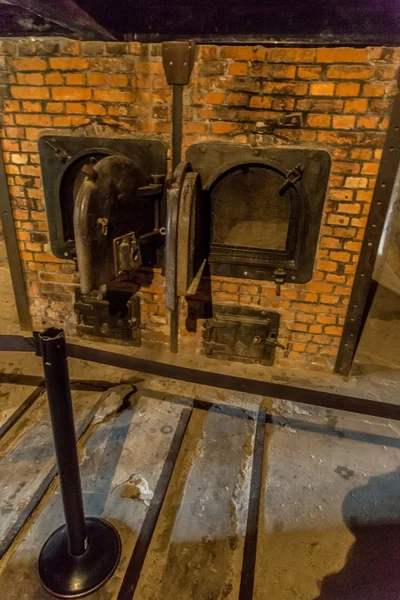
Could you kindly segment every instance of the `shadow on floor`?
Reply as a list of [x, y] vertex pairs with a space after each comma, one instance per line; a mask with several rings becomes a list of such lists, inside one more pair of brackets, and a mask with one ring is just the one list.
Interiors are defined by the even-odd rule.
[[342, 508], [343, 520], [356, 538], [347, 556], [345, 565], [340, 572], [328, 575], [322, 581], [320, 595], [314, 600], [399, 600], [400, 592], [400, 468], [394, 472], [378, 477], [372, 477], [366, 485], [353, 490], [345, 497]]

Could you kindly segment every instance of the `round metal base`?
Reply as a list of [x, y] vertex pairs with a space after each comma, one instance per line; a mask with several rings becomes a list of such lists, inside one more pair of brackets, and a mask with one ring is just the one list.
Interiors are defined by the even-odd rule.
[[121, 553], [121, 541], [118, 533], [112, 525], [103, 519], [89, 517], [85, 519], [87, 536], [87, 548], [84, 554], [80, 556], [72, 556], [69, 552], [67, 534], [65, 525], [56, 530], [44, 544], [39, 557], [39, 576], [42, 584], [46, 591], [59, 598], [80, 598], [97, 590], [112, 576], [119, 562]]

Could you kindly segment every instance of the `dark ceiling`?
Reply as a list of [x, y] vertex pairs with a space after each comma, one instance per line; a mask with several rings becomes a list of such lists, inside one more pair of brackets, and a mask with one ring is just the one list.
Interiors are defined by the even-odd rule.
[[284, 2], [275, 0], [185, 0], [0, 0], [0, 36], [28, 36], [59, 35], [84, 39], [108, 39], [154, 41], [191, 38], [197, 41], [232, 42], [292, 43], [296, 44], [369, 45], [377, 44], [400, 45], [400, 0], [288, 0]]

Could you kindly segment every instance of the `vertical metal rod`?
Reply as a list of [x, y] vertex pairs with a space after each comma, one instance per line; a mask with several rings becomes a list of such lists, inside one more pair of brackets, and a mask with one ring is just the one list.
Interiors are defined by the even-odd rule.
[[71, 395], [68, 370], [65, 338], [63, 330], [51, 328], [39, 335], [49, 404], [62, 498], [65, 517], [70, 554], [74, 556], [81, 556], [86, 551], [86, 531], [80, 478]]
[[21, 329], [25, 331], [31, 331], [31, 323], [29, 307], [26, 291], [24, 277], [15, 228], [12, 209], [2, 151], [0, 147], [0, 213], [9, 265], [19, 322]]
[[173, 91], [172, 114], [172, 166], [173, 172], [180, 163], [182, 155], [182, 142], [183, 120], [183, 92], [184, 86], [179, 84], [173, 84]]
[[[178, 353], [178, 345], [179, 323], [179, 308], [178, 305], [175, 309], [170, 312], [170, 351], [173, 353]], [[179, 299], [176, 300], [179, 302]]]
[[[172, 166], [173, 172], [180, 163], [182, 158], [182, 142], [183, 120], [183, 94], [184, 86], [179, 84], [173, 84], [173, 91], [172, 116]], [[174, 353], [178, 353], [179, 320], [179, 300], [177, 297], [177, 305], [175, 309], [170, 312], [170, 351]]]

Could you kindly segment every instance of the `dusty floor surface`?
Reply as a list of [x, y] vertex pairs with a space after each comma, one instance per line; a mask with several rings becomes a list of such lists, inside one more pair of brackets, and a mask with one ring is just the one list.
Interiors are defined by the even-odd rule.
[[[400, 520], [400, 423], [369, 418], [149, 376], [83, 361], [69, 360], [86, 513], [105, 517], [118, 528], [123, 544], [122, 559], [112, 580], [90, 597], [99, 600], [162, 600], [271, 600], [398, 600], [400, 585], [398, 572]], [[42, 388], [32, 405], [0, 439], [0, 550], [3, 556], [0, 566], [0, 595], [6, 600], [48, 600], [52, 597], [41, 588], [37, 573], [37, 558], [44, 541], [63, 519], [50, 432], [46, 393]], [[361, 395], [379, 400], [398, 402], [399, 373], [382, 365], [348, 379], [268, 371], [268, 379]], [[42, 383], [41, 359], [30, 354], [0, 353], [0, 428]], [[128, 566], [152, 504], [161, 500], [161, 508], [142, 563]], [[253, 459], [260, 446], [255, 436], [263, 406], [268, 410], [267, 425], [260, 431], [265, 442], [262, 471], [253, 470]], [[249, 501], [259, 482], [261, 495], [255, 494], [255, 504], [260, 506], [257, 530], [249, 528]], [[240, 366], [241, 375], [267, 378], [260, 366]], [[252, 596], [240, 587], [249, 567], [255, 576]], [[173, 461], [170, 481], [161, 489], [166, 466]], [[181, 439], [172, 460], [170, 451], [180, 430]], [[193, 359], [168, 356], [168, 360], [192, 364]], [[230, 372], [235, 366], [218, 362], [219, 371]], [[0, 266], [0, 285], [5, 285], [7, 271]], [[201, 409], [193, 400], [208, 401]], [[256, 546], [254, 564], [248, 557]]]

